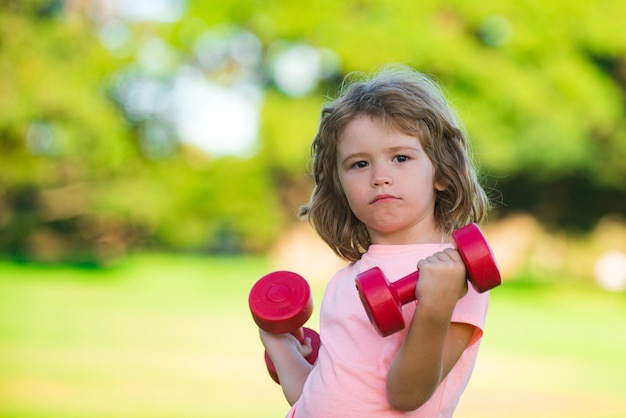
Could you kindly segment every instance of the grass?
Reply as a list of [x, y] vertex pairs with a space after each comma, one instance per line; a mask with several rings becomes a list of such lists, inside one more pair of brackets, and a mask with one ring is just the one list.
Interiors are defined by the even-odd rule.
[[592, 288], [561, 285], [524, 287], [506, 284], [492, 292], [492, 301], [486, 334], [473, 378], [461, 402], [458, 416], [508, 417], [626, 417], [626, 382], [623, 378], [626, 366], [622, 358], [626, 345], [626, 333], [622, 330], [626, 316], [626, 300], [623, 294], [611, 294]]
[[[189, 418], [196, 417], [283, 417], [288, 408], [279, 387], [268, 378], [262, 359], [262, 347], [247, 307], [247, 293], [254, 282], [271, 268], [264, 259], [231, 258], [215, 259], [150, 255], [133, 257], [114, 269], [94, 270], [66, 267], [48, 267], [0, 263], [0, 417], [75, 417]], [[592, 288], [561, 285], [526, 285], [509, 283], [493, 291], [487, 330], [473, 377], [457, 411], [457, 417], [626, 417], [626, 362], [622, 361], [626, 346], [626, 299], [624, 294], [611, 294]], [[312, 283], [317, 309], [323, 289], [323, 283]], [[310, 325], [317, 329], [316, 311]]]

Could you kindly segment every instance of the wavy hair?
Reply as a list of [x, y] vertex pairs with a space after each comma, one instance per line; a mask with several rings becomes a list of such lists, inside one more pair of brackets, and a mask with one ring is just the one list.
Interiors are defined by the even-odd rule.
[[311, 146], [313, 161], [312, 173], [315, 180], [315, 185], [310, 201], [299, 208], [299, 215], [308, 219], [320, 236], [338, 256], [349, 261], [357, 261], [368, 248], [371, 242], [366, 226], [354, 215], [350, 208], [337, 174], [337, 145], [347, 124], [360, 114], [377, 118], [387, 126], [397, 131], [420, 139], [422, 147], [432, 162], [435, 170], [434, 182], [446, 188], [442, 191], [436, 191], [434, 214], [437, 227], [446, 234], [471, 222], [479, 222], [483, 220], [490, 208], [490, 202], [479, 181], [472, 159], [470, 142], [459, 119], [449, 105], [440, 87], [425, 75], [405, 66], [389, 66], [370, 76], [359, 73], [352, 73], [346, 77], [338, 98], [323, 107], [318, 131]]

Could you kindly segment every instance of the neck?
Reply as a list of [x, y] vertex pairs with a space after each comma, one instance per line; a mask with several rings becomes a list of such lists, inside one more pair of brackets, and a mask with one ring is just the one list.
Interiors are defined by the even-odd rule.
[[369, 231], [372, 244], [389, 245], [431, 244], [442, 244], [450, 242], [450, 237], [442, 232], [439, 228], [433, 227], [435, 228], [413, 228], [409, 230], [404, 230], [391, 233], [381, 233], [377, 231]]

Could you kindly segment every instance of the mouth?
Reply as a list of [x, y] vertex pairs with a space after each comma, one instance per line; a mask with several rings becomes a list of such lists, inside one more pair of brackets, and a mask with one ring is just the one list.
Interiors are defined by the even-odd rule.
[[377, 195], [370, 203], [370, 204], [386, 202], [394, 200], [397, 200], [398, 198], [392, 195], [386, 194], [380, 194], [382, 195]]

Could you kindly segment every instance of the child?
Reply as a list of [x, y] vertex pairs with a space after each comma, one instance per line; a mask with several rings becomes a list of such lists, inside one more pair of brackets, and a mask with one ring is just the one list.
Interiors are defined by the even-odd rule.
[[[300, 209], [328, 245], [350, 264], [335, 274], [327, 286], [320, 310], [320, 333], [322, 342], [317, 363], [313, 367], [303, 358], [311, 352], [310, 341], [301, 344], [293, 335], [273, 335], [260, 330], [261, 339], [276, 368], [285, 396], [292, 406], [289, 417], [451, 417], [472, 372], [483, 331], [488, 303], [488, 292], [480, 294], [466, 284], [466, 271], [459, 254], [450, 244], [450, 232], [472, 222], [481, 222], [489, 208], [488, 198], [478, 182], [470, 157], [469, 141], [438, 87], [426, 77], [406, 67], [387, 67], [372, 78], [357, 81], [346, 87], [340, 97], [323, 108], [318, 132], [312, 144], [313, 169], [316, 185], [310, 202]], [[392, 282], [418, 269], [421, 273], [416, 289], [417, 302], [403, 306], [406, 328], [385, 338], [379, 336], [364, 310], [355, 287], [356, 275], [377, 265]]]

